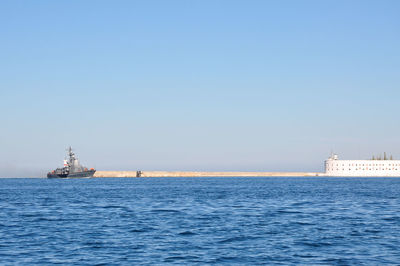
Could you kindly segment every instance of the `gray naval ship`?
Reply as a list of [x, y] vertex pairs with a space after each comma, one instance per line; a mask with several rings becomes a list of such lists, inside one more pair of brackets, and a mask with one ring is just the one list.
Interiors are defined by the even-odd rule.
[[93, 176], [96, 171], [94, 168], [88, 169], [83, 166], [80, 165], [79, 161], [75, 156], [75, 155], [72, 151], [72, 147], [69, 147], [68, 152], [68, 159], [64, 159], [64, 167], [55, 169], [47, 174], [48, 179], [49, 178], [86, 178], [93, 177]]

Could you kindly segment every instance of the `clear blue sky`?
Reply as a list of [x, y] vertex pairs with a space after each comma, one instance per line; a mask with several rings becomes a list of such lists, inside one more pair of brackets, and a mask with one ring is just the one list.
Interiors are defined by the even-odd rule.
[[0, 176], [42, 176], [50, 169], [61, 165], [66, 146], [72, 145], [84, 164], [103, 170], [251, 170], [323, 171], [323, 161], [333, 149], [344, 158], [368, 158], [375, 154], [386, 152], [400, 159], [400, 1], [217, 1], [21, 1], [13, 0], [0, 2], [0, 119], [1, 123]]

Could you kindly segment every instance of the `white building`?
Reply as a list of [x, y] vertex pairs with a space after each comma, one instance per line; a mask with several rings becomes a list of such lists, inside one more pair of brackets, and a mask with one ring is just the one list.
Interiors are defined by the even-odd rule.
[[333, 154], [330, 158], [325, 161], [325, 176], [339, 176], [374, 177], [400, 177], [400, 160], [339, 160], [337, 154]]

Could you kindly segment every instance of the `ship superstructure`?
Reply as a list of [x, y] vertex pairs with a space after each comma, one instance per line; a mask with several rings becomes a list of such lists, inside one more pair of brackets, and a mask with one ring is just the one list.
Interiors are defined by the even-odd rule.
[[387, 159], [385, 155], [385, 159], [376, 158], [369, 160], [339, 160], [338, 155], [332, 154], [325, 162], [325, 176], [340, 176], [344, 177], [348, 176], [363, 177], [400, 177], [400, 160]]
[[94, 168], [88, 169], [80, 164], [78, 158], [77, 159], [74, 152], [73, 152], [71, 147], [69, 147], [68, 150], [67, 157], [64, 161], [64, 164], [62, 168], [58, 168], [48, 173], [47, 176], [49, 178], [76, 178], [93, 177], [93, 176], [96, 171]]

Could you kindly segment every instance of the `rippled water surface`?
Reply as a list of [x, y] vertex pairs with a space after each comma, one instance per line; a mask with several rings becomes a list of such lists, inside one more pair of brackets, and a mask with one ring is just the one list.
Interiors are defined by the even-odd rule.
[[267, 264], [302, 264], [375, 265], [400, 263], [400, 179], [389, 178], [150, 178], [113, 178], [109, 179], [80, 179], [58, 180], [36, 179], [0, 179], [0, 264], [49, 264], [53, 263], [72, 264], [163, 264], [244, 264], [248, 265]]

